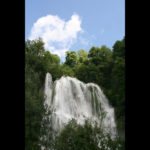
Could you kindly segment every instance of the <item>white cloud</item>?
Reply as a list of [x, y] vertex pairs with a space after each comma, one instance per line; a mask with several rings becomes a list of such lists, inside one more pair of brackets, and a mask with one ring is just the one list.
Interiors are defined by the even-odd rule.
[[31, 33], [29, 37], [30, 40], [37, 39], [35, 38], [41, 37], [45, 43], [45, 48], [51, 52], [52, 53], [58, 54], [61, 57], [65, 57], [65, 51], [68, 51], [75, 42], [76, 42], [78, 33], [83, 31], [83, 29], [81, 27], [81, 20], [79, 16], [80, 15], [74, 14], [70, 17], [72, 18], [68, 21], [62, 20], [64, 19], [59, 18], [59, 16], [49, 15], [39, 18], [33, 25], [31, 31]]

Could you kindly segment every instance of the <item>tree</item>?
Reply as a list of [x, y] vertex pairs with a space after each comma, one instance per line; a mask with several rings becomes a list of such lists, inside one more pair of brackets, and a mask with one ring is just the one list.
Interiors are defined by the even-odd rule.
[[44, 104], [45, 108], [44, 117], [42, 118], [41, 125], [40, 134], [40, 138], [39, 145], [43, 148], [47, 150], [49, 150], [53, 148], [54, 144], [54, 137], [57, 133], [52, 129], [52, 124], [51, 117], [52, 111], [53, 111], [51, 107], [45, 104], [45, 106]]
[[[45, 71], [44, 72], [45, 75], [48, 71], [49, 72], [52, 74], [53, 80], [57, 80], [56, 79], [61, 77], [61, 72], [60, 59], [58, 55], [54, 54], [52, 54], [48, 51], [46, 51], [44, 56], [43, 67]], [[45, 76], [44, 77], [45, 79]]]
[[65, 64], [71, 67], [74, 67], [77, 63], [77, 55], [75, 51], [72, 51], [68, 52], [67, 50], [66, 55], [67, 53], [66, 58]]
[[124, 59], [125, 57], [125, 36], [121, 41], [117, 40], [113, 46], [113, 59], [117, 58], [115, 57], [120, 57]]
[[25, 143], [25, 149], [28, 150], [32, 149], [35, 150], [40, 150], [39, 143], [40, 130], [42, 117], [44, 112], [43, 101], [44, 103], [44, 98], [43, 89], [41, 88], [42, 84], [40, 80], [40, 75], [31, 68], [29, 68], [25, 70]]
[[88, 52], [87, 52], [83, 49], [81, 49], [77, 51], [78, 61], [78, 63], [83, 63], [88, 60]]
[[124, 39], [120, 41], [116, 41], [113, 47], [113, 62], [112, 66], [111, 83], [111, 91], [109, 97], [111, 103], [115, 108], [117, 123], [119, 132], [123, 133], [124, 135], [125, 121], [125, 38], [122, 38]]
[[43, 84], [41, 80], [42, 72], [43, 74], [41, 67], [42, 69], [42, 62], [45, 50], [44, 49], [44, 43], [41, 41], [43, 40], [39, 38], [39, 39], [32, 41], [28, 40], [25, 44], [25, 90], [25, 143], [25, 149], [28, 150], [32, 149], [33, 150], [40, 150], [39, 143], [40, 129], [42, 117], [44, 110], [43, 101], [44, 103], [44, 97], [43, 90], [42, 86]]
[[101, 63], [102, 62], [102, 58], [98, 56], [100, 56], [100, 48], [96, 47], [92, 47], [89, 52], [88, 56], [90, 60], [91, 63], [95, 65], [97, 65]]
[[75, 74], [78, 79], [86, 83], [91, 82], [96, 83], [98, 82], [98, 78], [100, 74], [98, 69], [95, 65], [91, 64], [87, 65], [83, 64], [79, 65], [77, 65], [75, 69]]
[[96, 47], [92, 47], [89, 52], [88, 56], [91, 62], [92, 63], [96, 65], [96, 66], [102, 63], [104, 64], [106, 62], [110, 62], [111, 60], [112, 51], [104, 45], [102, 46], [100, 47], [102, 48]]
[[124, 150], [124, 144], [117, 136], [116, 139], [112, 140], [110, 133], [104, 133], [103, 129], [102, 129], [95, 123], [94, 127], [89, 120], [86, 120], [84, 125], [77, 124], [76, 120], [72, 120], [68, 123], [67, 123], [63, 130], [62, 129], [61, 133], [56, 136], [56, 139], [54, 145], [54, 150], [116, 150], [116, 149], [120, 150]]
[[45, 51], [44, 58], [45, 62], [45, 66], [46, 64], [47, 66], [51, 64], [60, 64], [60, 60], [59, 56], [55, 54], [51, 54], [49, 51]]
[[65, 64], [64, 63], [61, 67], [61, 75], [64, 76], [62, 75], [67, 76], [74, 77], [74, 72], [72, 68]]
[[45, 128], [41, 128], [43, 118], [47, 117], [46, 116], [46, 109], [44, 106], [44, 82], [45, 76], [47, 72], [52, 72], [55, 78], [59, 76], [60, 74], [59, 70], [60, 64], [60, 58], [56, 55], [54, 55], [44, 49], [44, 43], [40, 37], [39, 39], [30, 41], [30, 40], [26, 41], [25, 44], [25, 149], [28, 150], [41, 150], [40, 143], [41, 145], [40, 138], [42, 135], [43, 137], [45, 133], [44, 130], [46, 131], [48, 130], [46, 122], [48, 123], [46, 120], [45, 124], [44, 122]]
[[94, 65], [95, 65], [98, 70], [97, 72], [96, 83], [100, 85], [103, 89], [105, 94], [107, 95], [108, 90], [110, 87], [110, 82], [112, 66], [112, 51], [104, 45], [102, 45], [101, 48], [97, 47], [92, 47], [90, 50], [88, 55], [90, 63]]

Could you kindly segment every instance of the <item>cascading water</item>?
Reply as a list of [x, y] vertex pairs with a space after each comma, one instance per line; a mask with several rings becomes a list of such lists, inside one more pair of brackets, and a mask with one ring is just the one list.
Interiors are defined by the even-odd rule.
[[46, 98], [45, 103], [53, 109], [51, 116], [52, 126], [53, 130], [57, 131], [61, 131], [66, 123], [72, 119], [76, 119], [76, 121], [80, 124], [84, 124], [85, 119], [89, 118], [93, 121], [97, 121], [97, 122], [103, 129], [111, 132], [112, 136], [116, 136], [116, 127], [114, 114], [114, 110], [109, 104], [107, 99], [98, 85], [91, 83], [86, 84], [80, 81], [75, 78], [68, 77], [64, 77], [64, 76], [57, 80], [53, 83], [51, 74], [47, 73], [46, 75], [45, 86], [45, 92]]

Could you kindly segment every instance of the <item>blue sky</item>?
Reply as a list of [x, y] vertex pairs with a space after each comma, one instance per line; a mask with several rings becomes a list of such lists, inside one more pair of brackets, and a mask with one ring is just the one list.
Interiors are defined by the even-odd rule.
[[101, 47], [101, 45], [105, 45], [111, 49], [116, 40], [122, 40], [125, 34], [125, 0], [25, 0], [25, 39], [33, 39], [39, 36], [43, 36], [46, 43], [46, 49], [50, 51], [59, 55], [64, 60], [64, 50], [74, 50], [76, 51], [80, 49], [85, 49], [87, 52], [93, 46]]

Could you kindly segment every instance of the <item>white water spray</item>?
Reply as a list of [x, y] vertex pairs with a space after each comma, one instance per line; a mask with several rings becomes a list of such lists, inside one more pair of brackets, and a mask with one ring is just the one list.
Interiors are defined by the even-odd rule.
[[90, 119], [97, 122], [103, 129], [108, 131], [111, 132], [112, 136], [116, 136], [116, 126], [114, 114], [114, 110], [109, 104], [107, 99], [98, 85], [91, 83], [86, 84], [80, 81], [75, 78], [67, 77], [62, 77], [58, 80], [56, 80], [53, 84], [52, 77], [49, 73], [46, 74], [45, 87], [45, 93], [46, 97], [45, 104], [46, 104], [52, 108], [53, 110], [51, 117], [52, 123], [52, 128], [56, 131], [61, 131], [66, 123], [72, 119], [74, 119], [80, 124], [84, 124], [85, 119], [89, 118]]

